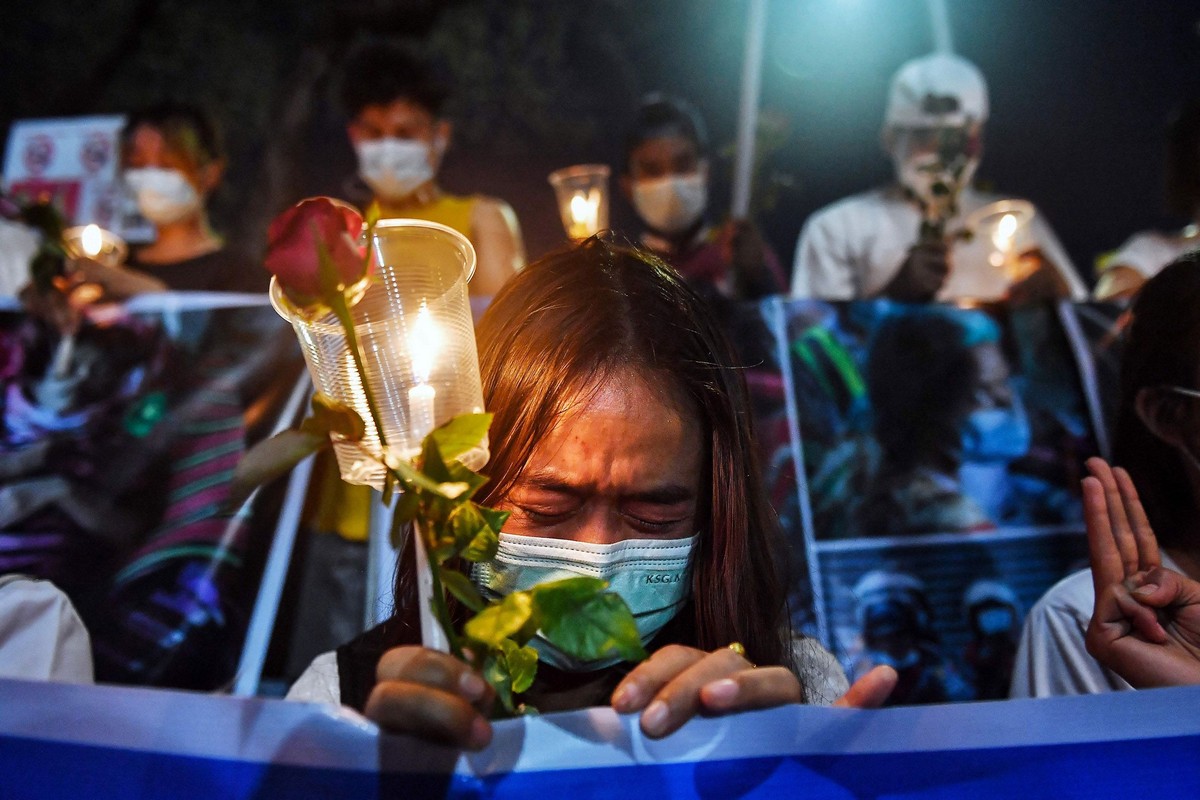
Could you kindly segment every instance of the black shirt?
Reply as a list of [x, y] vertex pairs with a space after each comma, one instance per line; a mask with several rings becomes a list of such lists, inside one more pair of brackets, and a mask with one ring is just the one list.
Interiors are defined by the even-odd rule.
[[255, 293], [264, 293], [268, 291], [270, 275], [259, 262], [240, 253], [225, 248], [178, 262], [160, 264], [143, 263], [138, 260], [136, 253], [126, 262], [126, 267], [151, 276], [165, 283], [168, 289], [178, 291], [217, 291]]

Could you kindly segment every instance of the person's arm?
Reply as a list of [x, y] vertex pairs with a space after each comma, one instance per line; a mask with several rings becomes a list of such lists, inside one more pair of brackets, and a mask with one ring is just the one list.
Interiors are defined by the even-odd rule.
[[950, 253], [949, 245], [943, 241], [928, 241], [915, 243], [909, 250], [897, 273], [879, 293], [880, 296], [903, 302], [931, 302], [945, 283], [951, 270]]
[[784, 287], [784, 278], [777, 258], [755, 225], [747, 219], [733, 219], [724, 224], [718, 236], [718, 240], [724, 260], [729, 266], [731, 290], [735, 299], [755, 300], [768, 295], [780, 293]]
[[846, 243], [838, 231], [837, 220], [831, 218], [829, 210], [813, 214], [802, 228], [797, 245], [791, 287], [791, 296], [799, 298], [813, 298], [836, 301], [857, 299], [857, 290], [853, 265], [845, 255]]
[[1088, 300], [1089, 292], [1065, 249], [1043, 215], [1038, 211], [1031, 224], [1031, 245], [1022, 255], [1022, 259], [1033, 254], [1041, 261], [1037, 266], [1046, 270], [1046, 275], [1035, 279], [1038, 283], [1030, 285], [1030, 291], [1024, 294], [1033, 294], [1035, 290], [1041, 290], [1044, 296], [1062, 296], [1076, 302], [1082, 302]]
[[1101, 301], [1117, 300], [1130, 298], [1139, 290], [1146, 280], [1142, 273], [1132, 267], [1120, 264], [1114, 264], [1104, 269], [1097, 282], [1093, 295], [1094, 299]]
[[106, 265], [88, 258], [76, 258], [69, 263], [71, 271], [83, 277], [87, 282], [99, 284], [110, 294], [119, 298], [126, 298], [140, 294], [167, 291], [168, 287], [164, 282], [146, 273], [133, 269]]
[[477, 259], [476, 272], [470, 283], [470, 293], [475, 296], [493, 297], [508, 279], [525, 265], [525, 252], [517, 218], [510, 205], [498, 199], [481, 197], [473, 207], [471, 223], [472, 233], [471, 239], [476, 251]]
[[1101, 459], [1093, 458], [1086, 464], [1092, 475], [1083, 481], [1085, 517], [1096, 602], [1087, 633], [1088, 652], [1138, 688], [1200, 683], [1200, 583], [1161, 566], [1157, 541], [1129, 475], [1121, 468], [1113, 469]]

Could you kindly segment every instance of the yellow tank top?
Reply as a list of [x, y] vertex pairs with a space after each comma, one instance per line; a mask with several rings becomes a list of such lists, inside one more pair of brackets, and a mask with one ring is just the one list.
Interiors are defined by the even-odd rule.
[[379, 210], [381, 218], [409, 218], [430, 221], [445, 225], [470, 238], [471, 234], [471, 219], [479, 197], [474, 195], [464, 197], [449, 195], [443, 195], [430, 203], [419, 206], [391, 207], [384, 203], [376, 201], [375, 206]]
[[[309, 527], [320, 532], [332, 532], [350, 541], [365, 541], [368, 537], [371, 496], [369, 487], [347, 484], [341, 480], [336, 461], [330, 450], [320, 455], [314, 466], [312, 482], [305, 509], [304, 518]], [[445, 225], [470, 238], [472, 213], [480, 197], [443, 195], [431, 203], [420, 206], [393, 208], [377, 201], [373, 204], [380, 211], [380, 218], [398, 217], [425, 220]]]

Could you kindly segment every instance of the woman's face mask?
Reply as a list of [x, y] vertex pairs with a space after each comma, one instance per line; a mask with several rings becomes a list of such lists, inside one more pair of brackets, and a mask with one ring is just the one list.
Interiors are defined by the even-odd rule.
[[156, 226], [167, 225], [184, 219], [202, 209], [203, 198], [184, 174], [179, 170], [157, 167], [125, 169], [124, 180], [136, 197], [140, 214]]
[[669, 174], [660, 178], [644, 179], [634, 182], [632, 189], [632, 202], [639, 216], [652, 230], [668, 235], [678, 234], [687, 230], [701, 219], [707, 204], [707, 182], [705, 174], [701, 171], [687, 174]]
[[[690, 594], [690, 558], [698, 536], [679, 539], [630, 539], [610, 544], [597, 544], [578, 541], [501, 533], [497, 554], [493, 560], [475, 565], [471, 576], [486, 598], [498, 599], [515, 591], [525, 591], [542, 582], [580, 576], [594, 577], [608, 581], [611, 589], [623, 598], [632, 612], [643, 644], [647, 643], [673, 618]], [[578, 672], [602, 669], [620, 661], [619, 657], [593, 661], [581, 661], [559, 649], [539, 633], [528, 644], [538, 652], [541, 661], [562, 670]]]
[[403, 139], [391, 137], [359, 141], [355, 145], [359, 165], [359, 174], [377, 196], [385, 200], [397, 200], [405, 198], [434, 177], [433, 163], [435, 151], [440, 152], [440, 145], [429, 143], [420, 139]]

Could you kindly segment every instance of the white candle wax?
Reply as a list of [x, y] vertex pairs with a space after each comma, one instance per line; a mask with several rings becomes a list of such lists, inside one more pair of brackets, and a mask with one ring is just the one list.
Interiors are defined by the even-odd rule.
[[421, 383], [408, 390], [409, 416], [409, 426], [414, 439], [419, 442], [435, 427], [435, 401], [436, 391], [432, 386], [426, 383]]

